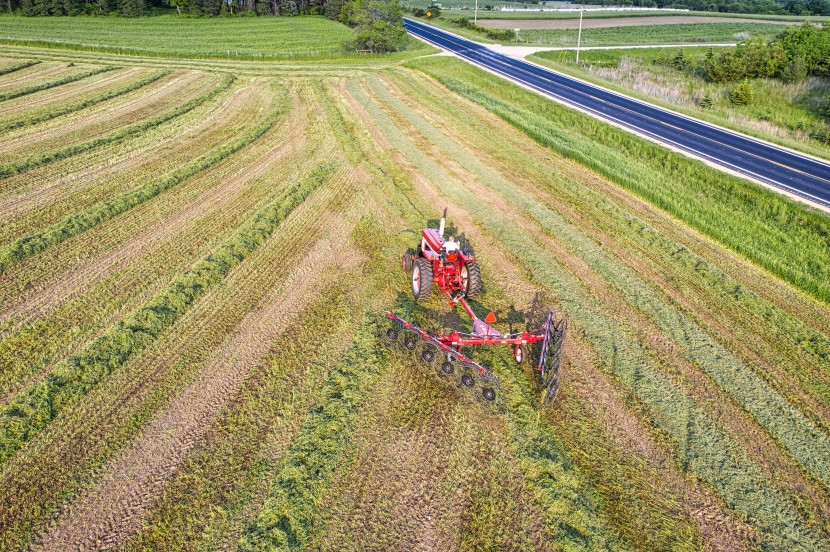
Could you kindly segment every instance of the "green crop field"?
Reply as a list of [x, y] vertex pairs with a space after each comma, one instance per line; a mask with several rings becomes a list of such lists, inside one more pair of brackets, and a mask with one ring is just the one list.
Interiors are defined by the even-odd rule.
[[[46, 18], [0, 16], [0, 44], [33, 46], [56, 49], [73, 50], [140, 56], [193, 59], [284, 60], [304, 60], [361, 59], [366, 56], [344, 49], [343, 45], [353, 34], [347, 27], [322, 17], [304, 17], [300, 19], [289, 17], [261, 18], [248, 17], [226, 18], [182, 18], [171, 15], [146, 18], [110, 18], [105, 20], [95, 17]], [[413, 39], [410, 50], [419, 49], [423, 52], [428, 49]]]
[[[830, 215], [596, 121], [463, 63], [417, 44], [389, 58], [335, 53], [310, 59], [296, 49], [281, 62], [211, 59], [204, 42], [189, 43], [194, 59], [172, 54], [160, 35], [118, 43], [127, 50], [154, 50], [148, 57], [67, 44], [58, 52], [34, 35], [0, 51], [0, 550], [679, 550], [828, 550], [830, 542]], [[522, 326], [535, 300], [557, 309], [570, 320], [560, 393], [553, 404], [543, 408], [534, 367], [516, 364], [508, 347], [471, 352], [501, 380], [495, 405], [416, 356], [384, 342], [386, 309], [434, 331], [449, 326], [470, 331], [441, 296], [416, 305], [400, 257], [446, 206], [450, 224], [468, 236], [483, 272], [484, 290], [474, 307], [480, 316], [493, 311], [503, 332]], [[219, 19], [265, 35], [278, 19]], [[286, 23], [299, 32], [334, 25], [318, 18], [295, 18]], [[280, 59], [280, 46], [252, 40], [249, 51]], [[99, 25], [152, 27], [152, 17], [137, 20], [99, 19]], [[1, 18], [2, 24], [19, 29], [47, 21]], [[183, 19], [183, 28], [214, 24], [214, 20]], [[50, 20], [70, 31], [75, 19]]]

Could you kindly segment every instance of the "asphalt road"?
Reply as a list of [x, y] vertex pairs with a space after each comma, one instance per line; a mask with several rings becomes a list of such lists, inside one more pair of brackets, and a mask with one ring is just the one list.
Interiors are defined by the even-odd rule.
[[797, 196], [809, 202], [830, 209], [830, 163], [806, 156], [660, 108], [641, 102], [527, 62], [497, 53], [485, 46], [459, 37], [436, 28], [410, 19], [404, 20], [408, 32], [442, 49], [449, 51], [470, 62], [537, 91], [700, 158]]

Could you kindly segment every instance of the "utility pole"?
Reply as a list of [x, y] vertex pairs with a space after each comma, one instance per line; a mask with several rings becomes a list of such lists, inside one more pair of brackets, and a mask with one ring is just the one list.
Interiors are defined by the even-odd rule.
[[582, 24], [583, 20], [584, 7], [580, 9], [580, 18], [578, 36], [578, 40], [576, 54], [576, 64], [578, 65], [579, 61], [579, 57], [581, 41]]
[[475, 3], [474, 20], [474, 24], [477, 24], [477, 16], [478, 4], [478, 0], [476, 0]]

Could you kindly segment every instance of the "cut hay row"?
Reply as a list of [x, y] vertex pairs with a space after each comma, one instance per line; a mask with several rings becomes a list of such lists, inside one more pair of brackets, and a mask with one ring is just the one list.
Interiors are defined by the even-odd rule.
[[248, 527], [239, 543], [241, 550], [264, 550], [278, 548], [298, 549], [307, 546], [312, 536], [316, 508], [327, 491], [353, 428], [354, 421], [374, 382], [388, 368], [384, 352], [376, 337], [380, 330], [377, 320], [367, 317], [358, 328], [353, 344], [333, 368], [316, 401], [317, 405], [308, 411], [299, 434], [287, 450], [282, 468], [273, 477], [273, 483], [268, 497], [255, 521]]
[[40, 63], [39, 61], [31, 60], [30, 61], [16, 62], [9, 60], [9, 63], [4, 63], [4, 66], [0, 70], [0, 76], [15, 72], [25, 68], [27, 68]]
[[0, 77], [0, 93], [13, 91], [21, 88], [20, 84], [26, 84], [31, 85], [32, 82], [45, 82], [57, 76], [64, 75], [67, 73], [77, 72], [83, 69], [88, 69], [93, 66], [85, 64], [74, 69], [75, 64], [71, 62], [67, 64], [51, 60], [45, 60], [25, 59], [26, 62], [33, 61], [37, 61], [40, 63], [32, 64], [28, 64], [24, 67], [9, 74]]
[[[479, 195], [464, 190], [453, 177], [440, 168], [386, 120], [387, 115], [375, 109], [373, 115], [389, 140], [408, 157], [418, 170], [426, 175], [455, 202], [466, 203], [479, 221], [491, 228], [490, 233], [504, 243], [511, 246], [536, 281], [558, 294], [565, 310], [574, 323], [588, 333], [601, 358], [608, 363], [612, 374], [649, 408], [654, 423], [683, 445], [678, 452], [685, 456], [694, 455], [696, 462], [689, 462], [687, 468], [715, 486], [731, 507], [748, 513], [766, 534], [767, 541], [783, 545], [787, 543], [817, 543], [816, 536], [803, 520], [788, 498], [769, 488], [769, 480], [746, 456], [742, 449], [671, 380], [662, 374], [646, 348], [631, 337], [623, 325], [609, 317], [583, 290], [583, 284], [561, 268], [560, 261], [535, 243], [535, 239], [518, 229]], [[706, 429], [687, 439], [690, 427], [672, 414], [680, 404], [697, 426]]]
[[[248, 212], [276, 192], [270, 178], [282, 181], [290, 175], [273, 170], [273, 165], [287, 155], [287, 161], [303, 167], [299, 157], [302, 141], [288, 147], [267, 140], [283, 136], [286, 129], [297, 130], [305, 119], [293, 116], [246, 150], [220, 165], [166, 193], [159, 205], [151, 202], [58, 247], [57, 258], [67, 261], [55, 263], [51, 258], [14, 268], [7, 275], [40, 275], [38, 267], [43, 264], [61, 266], [61, 270], [52, 270], [55, 276], [42, 282], [37, 277], [29, 280], [34, 304], [9, 303], [16, 295], [7, 296], [7, 313], [29, 307], [28, 315], [4, 321], [10, 335], [0, 342], [0, 357], [7, 366], [2, 379], [4, 395], [28, 383], [30, 377], [69, 354], [74, 354], [73, 349], [113, 322], [113, 318], [146, 300], [186, 265], [203, 255]], [[268, 86], [247, 97], [254, 114], [265, 115], [274, 99], [272, 87]], [[205, 226], [211, 228], [211, 234], [204, 233]]]
[[[8, 218], [9, 222], [0, 233], [0, 242], [6, 244], [47, 229], [68, 217], [135, 190], [139, 184], [155, 177], [164, 177], [187, 163], [234, 139], [247, 128], [255, 126], [267, 110], [262, 106], [271, 103], [264, 97], [273, 94], [264, 81], [237, 83], [201, 105], [185, 124], [189, 131], [184, 134], [179, 133], [178, 148], [170, 148], [168, 144], [158, 144], [139, 156], [131, 155], [140, 145], [131, 143], [122, 150], [117, 144], [108, 148], [114, 166], [91, 166], [76, 179], [65, 178], [41, 184], [40, 191], [17, 195], [8, 201], [8, 210], [0, 209]], [[167, 137], [170, 141], [179, 127], [170, 121], [158, 128], [143, 133], [136, 139], [145, 144], [153, 138]], [[119, 152], [125, 159], [118, 159]]]
[[77, 73], [73, 72], [71, 74], [58, 79], [43, 83], [18, 89], [0, 93], [0, 102], [6, 101], [38, 92], [91, 77], [100, 73], [116, 70], [118, 67], [110, 66], [100, 66], [87, 71]]
[[[86, 351], [75, 357], [44, 382], [25, 392], [0, 411], [0, 451], [0, 459], [4, 460], [34, 433], [44, 426], [60, 409], [62, 402], [81, 396], [100, 379], [172, 324], [185, 309], [208, 287], [219, 281], [269, 234], [292, 208], [300, 203], [308, 192], [308, 186], [297, 185], [296, 191], [287, 193], [286, 204], [275, 210], [262, 213], [254, 223], [256, 228], [262, 225], [264, 235], [249, 229], [249, 234], [241, 234], [225, 250], [217, 250], [192, 272], [174, 282], [148, 306], [134, 314], [130, 320], [120, 325], [114, 333], [95, 341]], [[63, 229], [56, 229], [53, 235], [57, 244], [70, 235], [80, 233], [149, 199], [184, 180], [217, 164], [259, 138], [275, 123], [282, 110], [278, 108], [260, 125], [236, 142], [200, 159], [164, 181], [150, 184], [99, 209], [76, 218]], [[41, 244], [52, 245], [46, 238]]]
[[277, 286], [266, 290], [261, 306], [250, 310], [228, 340], [218, 349], [197, 378], [161, 412], [143, 427], [139, 438], [107, 465], [99, 482], [82, 493], [44, 538], [44, 549], [62, 550], [81, 547], [100, 541], [122, 541], [142, 527], [141, 521], [146, 511], [165, 490], [167, 482], [177, 470], [178, 465], [204, 433], [229, 399], [237, 394], [248, 374], [268, 351], [271, 343], [287, 328], [293, 314], [306, 305], [318, 287], [324, 287], [352, 264], [355, 259], [343, 255], [338, 246], [347, 235], [345, 225], [335, 225], [330, 236], [313, 244], [308, 255], [290, 269]]
[[[342, 180], [334, 188], [327, 186], [296, 211], [265, 248], [260, 248], [227, 279], [227, 290], [219, 288], [198, 302], [170, 334], [152, 346], [132, 363], [132, 368], [115, 376], [123, 382], [110, 381], [93, 398], [107, 414], [102, 416], [86, 402], [72, 415], [71, 422], [60, 434], [51, 431], [64, 447], [77, 440], [96, 442], [102, 424], [108, 443], [95, 444], [93, 448], [110, 447], [107, 453], [117, 452], [113, 442], [124, 444], [124, 439], [141, 429], [141, 437], [107, 466], [100, 484], [93, 480], [60, 524], [51, 530], [49, 540], [59, 542], [58, 535], [71, 536], [78, 522], [108, 540], [125, 538], [136, 529], [144, 510], [160, 497], [165, 481], [175, 473], [177, 463], [212, 422], [212, 415], [205, 415], [205, 409], [216, 411], [229, 400], [291, 317], [312, 299], [314, 285], [326, 286], [328, 279], [336, 276], [342, 267], [326, 266], [343, 258], [338, 249], [348, 228], [348, 220], [334, 220], [329, 211], [324, 218], [315, 217], [331, 195], [342, 197], [350, 191], [348, 182]], [[81, 521], [94, 510], [107, 511], [106, 523]], [[109, 405], [114, 394], [127, 398], [127, 405]], [[110, 502], [119, 496], [129, 496], [114, 510]], [[119, 473], [138, 469], [140, 473], [130, 477], [119, 477]], [[115, 498], [99, 500], [101, 493], [119, 493]], [[48, 463], [53, 446], [41, 449]], [[87, 426], [89, 418], [99, 419], [93, 431]], [[146, 446], [160, 451], [152, 454], [140, 453]], [[72, 477], [72, 472], [55, 466], [66, 477]], [[290, 242], [274, 241], [289, 235], [295, 239]], [[72, 438], [68, 441], [62, 434], [68, 429]], [[295, 295], [289, 293], [293, 288], [305, 292]], [[142, 477], [145, 483], [136, 488], [135, 483]], [[150, 417], [154, 410], [158, 411], [157, 419]], [[305, 247], [313, 253], [304, 256]], [[128, 455], [133, 461], [123, 461]]]
[[[14, 457], [3, 472], [10, 491], [17, 509], [7, 522], [15, 527], [10, 536], [25, 542], [32, 531], [51, 519], [49, 514], [80, 483], [79, 476], [84, 473], [89, 480], [90, 471], [128, 442], [157, 409], [167, 404], [180, 393], [184, 386], [192, 384], [210, 359], [210, 351], [222, 344], [228, 331], [237, 326], [268, 290], [280, 291], [279, 281], [295, 268], [293, 262], [301, 252], [293, 249], [286, 245], [270, 250], [259, 248], [226, 278], [231, 294], [222, 286], [202, 290], [201, 296], [162, 339], [152, 343], [136, 356], [126, 370], [117, 370], [81, 402], [74, 404], [49, 429], [26, 447], [26, 454]], [[229, 241], [217, 251], [226, 251], [229, 243], [247, 250], [268, 235], [266, 224], [270, 218], [249, 217], [247, 226], [236, 233], [238, 238], [248, 235], [251, 239], [241, 242]], [[21, 464], [30, 466], [44, 477], [58, 484], [48, 493], [29, 495], [24, 478], [17, 477]], [[290, 189], [310, 191], [316, 179], [312, 176], [290, 186], [272, 199], [270, 206], [283, 212], [300, 197], [290, 195]], [[217, 270], [225, 271], [238, 262], [241, 255], [234, 254], [226, 259], [210, 257]], [[264, 253], [270, 259], [271, 269], [260, 272], [257, 267], [268, 266], [261, 264]], [[303, 232], [303, 239], [319, 240], [319, 232]], [[279, 230], [270, 241], [285, 235]], [[121, 396], [122, 400], [112, 401], [115, 395]], [[222, 363], [226, 370], [234, 366]], [[42, 510], [44, 515], [31, 515]]]
[[5, 178], [43, 166], [58, 160], [77, 155], [81, 153], [107, 145], [115, 144], [141, 134], [164, 123], [191, 111], [232, 85], [235, 77], [228, 75], [221, 84], [159, 116], [121, 128], [111, 133], [45, 153], [29, 157], [22, 161], [10, 162], [0, 166], [0, 178]]
[[59, 109], [64, 102], [78, 96], [82, 96], [85, 92], [98, 91], [114, 83], [122, 83], [124, 79], [130, 79], [142, 74], [146, 75], [148, 71], [142, 68], [120, 67], [114, 70], [100, 73], [94, 76], [53, 89], [49, 89], [0, 104], [0, 121], [6, 123], [9, 118], [32, 114], [48, 106]]
[[[32, 103], [27, 104], [28, 111], [21, 116], [13, 119], [10, 118], [0, 124], [0, 133], [37, 124], [81, 110], [86, 108], [118, 97], [149, 85], [170, 74], [170, 71], [161, 71], [153, 72], [148, 75], [142, 75], [143, 72], [136, 71], [141, 78], [124, 86], [114, 89], [71, 103], [62, 100], [60, 107], [45, 102], [48, 97], [50, 103], [54, 98], [50, 95], [46, 95], [44, 100], [45, 108], [34, 113], [31, 112]], [[66, 93], [76, 97], [76, 91], [72, 90]], [[109, 80], [105, 80], [106, 84], [109, 84]], [[118, 76], [123, 79], [123, 74]], [[127, 73], [130, 77], [132, 73]]]
[[1, 159], [5, 165], [44, 155], [59, 148], [101, 137], [115, 130], [156, 117], [202, 95], [210, 87], [212, 82], [221, 80], [222, 75], [193, 72], [174, 73], [141, 91], [126, 95], [108, 104], [90, 106], [84, 111], [71, 113], [60, 119], [46, 121], [32, 128], [23, 128], [11, 131], [6, 136], [14, 142], [0, 144]]
[[[0, 275], [13, 264], [35, 255], [47, 248], [79, 234], [150, 199], [189, 178], [217, 164], [257, 139], [275, 123], [278, 113], [276, 113], [241, 138], [230, 144], [222, 147], [178, 169], [167, 177], [153, 181], [110, 201], [96, 205], [80, 214], [72, 216], [42, 232], [19, 239], [0, 251]], [[176, 110], [181, 114], [198, 106], [195, 99]], [[218, 94], [222, 88], [210, 90], [206, 96]], [[121, 132], [119, 138], [124, 139], [129, 135]], [[225, 85], [230, 86], [230, 78]], [[161, 124], [160, 120], [153, 123]], [[199, 98], [205, 101], [209, 98]]]
[[[4, 245], [48, 227], [71, 215], [104, 201], [135, 189], [139, 183], [162, 177], [192, 160], [191, 150], [196, 157], [216, 146], [216, 140], [231, 140], [244, 129], [229, 126], [235, 118], [244, 119], [259, 107], [260, 94], [254, 94], [249, 105], [240, 105], [244, 101], [239, 98], [240, 90], [250, 83], [238, 82], [188, 113], [123, 142], [102, 147], [8, 179], [6, 193], [0, 193], [4, 201], [0, 211], [9, 223], [0, 230], [0, 242]], [[256, 85], [250, 89], [261, 92], [262, 86]]]
[[[194, 448], [167, 486], [163, 495], [145, 519], [143, 530], [130, 541], [127, 547], [161, 549], [181, 549], [203, 540], [210, 548], [220, 548], [220, 542], [232, 547], [239, 538], [246, 513], [259, 507], [267, 494], [270, 479], [287, 445], [299, 430], [305, 411], [310, 408], [316, 392], [322, 387], [329, 369], [345, 351], [357, 326], [355, 306], [359, 300], [348, 289], [333, 285], [330, 292], [324, 292], [313, 305], [292, 321], [288, 330], [272, 345], [272, 350]], [[320, 333], [327, 333], [327, 340], [319, 340]]]

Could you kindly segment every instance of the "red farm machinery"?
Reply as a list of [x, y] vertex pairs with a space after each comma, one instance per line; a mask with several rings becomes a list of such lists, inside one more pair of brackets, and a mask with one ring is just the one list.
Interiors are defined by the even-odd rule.
[[546, 309], [536, 313], [536, 319], [531, 321], [525, 330], [514, 333], [502, 333], [490, 326], [497, 320], [491, 311], [482, 321], [476, 314], [468, 301], [476, 300], [482, 288], [481, 272], [471, 249], [465, 239], [445, 238], [446, 208], [438, 228], [425, 228], [421, 230], [421, 241], [416, 250], [405, 253], [402, 260], [403, 268], [411, 274], [412, 292], [416, 302], [426, 301], [435, 287], [449, 298], [451, 307], [459, 305], [472, 321], [472, 332], [467, 333], [455, 330], [442, 334], [431, 333], [422, 329], [391, 312], [385, 313], [391, 324], [384, 336], [388, 344], [398, 346], [403, 352], [411, 354], [426, 365], [438, 364], [438, 374], [444, 378], [456, 378], [463, 388], [478, 389], [485, 402], [495, 402], [500, 386], [498, 378], [489, 370], [461, 352], [462, 347], [505, 345], [512, 348], [513, 357], [517, 363], [530, 361], [541, 385], [543, 403], [551, 403], [558, 392], [560, 381], [560, 368], [568, 320], [556, 316], [556, 311]]

